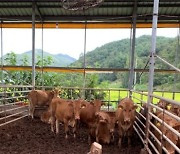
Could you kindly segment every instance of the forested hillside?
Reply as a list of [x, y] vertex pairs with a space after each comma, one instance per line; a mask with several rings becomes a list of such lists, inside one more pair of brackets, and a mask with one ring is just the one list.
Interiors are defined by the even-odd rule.
[[[87, 53], [86, 56], [86, 66], [88, 67], [105, 68], [129, 68], [130, 48], [130, 40], [128, 39], [123, 39], [123, 40], [112, 42], [99, 47], [92, 51]], [[156, 53], [163, 58], [172, 64], [176, 65], [175, 62], [176, 61], [178, 69], [180, 66], [180, 54], [176, 55], [177, 45], [177, 38], [173, 38], [157, 37], [157, 46]], [[136, 39], [136, 49], [135, 54], [136, 60], [136, 68], [144, 68], [149, 58], [149, 53], [151, 49], [151, 37], [149, 36], [145, 36], [145, 35]], [[115, 73], [111, 74], [103, 74], [99, 75], [99, 82], [103, 82], [103, 81], [107, 80], [111, 82], [120, 82], [119, 86], [126, 87], [128, 86], [128, 74], [126, 73]], [[165, 88], [172, 87], [172, 86], [174, 78], [174, 74], [163, 74], [157, 73], [156, 72], [155, 77], [154, 85], [158, 87], [165, 84], [169, 85]], [[141, 78], [141, 80], [139, 77], [140, 73], [137, 73], [137, 84], [143, 85], [147, 85], [148, 79], [148, 73], [144, 73]], [[156, 59], [156, 63], [155, 68], [162, 69], [170, 69], [169, 66], [160, 61], [161, 60]], [[74, 66], [82, 67], [83, 65], [83, 57], [80, 57], [80, 59], [72, 64]], [[180, 84], [175, 85], [180, 89]], [[175, 61], [175, 57], [177, 58]]]
[[[91, 51], [86, 54], [86, 67], [99, 68], [129, 68], [130, 48], [130, 39], [124, 39], [117, 41], [111, 42], [95, 49], [96, 50]], [[117, 73], [104, 73], [86, 74], [86, 87], [90, 87], [92, 88], [96, 87], [109, 88], [128, 88], [128, 78], [129, 72], [119, 72]], [[48, 72], [43, 74], [43, 80], [41, 72], [37, 72], [36, 77], [36, 84], [39, 85], [54, 86], [77, 87], [83, 87], [83, 73], [60, 73]], [[178, 43], [177, 38], [173, 38], [157, 37], [157, 48], [156, 53], [161, 57], [180, 68], [180, 50], [177, 44]], [[144, 69], [149, 58], [149, 53], [151, 49], [151, 36], [142, 36], [136, 39], [136, 43], [135, 60], [136, 68]], [[176, 77], [174, 74], [155, 73], [154, 80], [154, 86], [156, 90], [161, 90], [180, 91], [180, 75], [176, 73]], [[52, 55], [48, 53], [44, 52], [43, 66], [64, 66], [79, 67], [83, 67], [83, 60], [84, 62], [82, 55], [77, 61], [67, 55], [57, 54], [59, 55]], [[4, 58], [4, 65], [22, 65], [24, 66], [31, 65], [31, 51], [30, 51], [20, 55], [16, 55], [14, 52], [7, 54]], [[11, 82], [14, 84], [31, 84], [32, 80], [31, 72], [15, 71], [7, 72], [10, 74], [5, 76], [4, 80], [8, 83]], [[141, 90], [147, 90], [148, 80], [148, 73], [140, 73], [136, 73], [136, 84], [135, 88]], [[162, 69], [170, 69], [169, 66], [160, 61], [161, 60], [156, 59], [155, 68]], [[36, 50], [36, 66], [42, 66], [41, 50]], [[74, 63], [71, 62], [75, 61]]]

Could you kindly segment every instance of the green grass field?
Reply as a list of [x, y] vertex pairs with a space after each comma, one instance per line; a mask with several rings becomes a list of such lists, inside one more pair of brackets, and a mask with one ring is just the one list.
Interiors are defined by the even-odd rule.
[[[110, 91], [106, 92], [106, 95], [105, 100], [108, 100], [106, 101], [110, 100], [111, 103], [112, 101], [112, 105], [115, 109], [117, 106], [118, 100], [120, 100], [128, 96], [128, 91], [114, 91], [112, 90], [109, 92]], [[136, 93], [133, 93], [133, 101], [136, 103], [141, 103], [141, 101], [140, 100], [144, 100], [142, 101], [147, 102], [147, 98], [148, 98], [147, 96]], [[154, 92], [155, 95], [165, 97], [163, 98], [173, 99], [173, 93], [169, 92]], [[174, 97], [174, 101], [175, 100], [180, 102], [180, 93], [175, 93]], [[153, 103], [156, 104], [159, 100], [160, 99], [154, 98], [153, 99]], [[137, 99], [141, 99], [139, 100]], [[147, 92], [146, 93], [147, 95]]]

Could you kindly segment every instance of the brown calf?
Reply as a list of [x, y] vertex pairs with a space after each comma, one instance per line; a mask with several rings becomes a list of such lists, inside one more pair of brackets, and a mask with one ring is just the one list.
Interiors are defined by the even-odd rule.
[[111, 134], [112, 128], [113, 130], [114, 132], [114, 128], [113, 128], [112, 127], [112, 123], [111, 119], [112, 120], [108, 113], [101, 111], [96, 113], [97, 119], [97, 124], [95, 134], [96, 132], [96, 142], [100, 143], [99, 142], [106, 144], [109, 144], [111, 140], [111, 136], [112, 136]]
[[30, 108], [29, 113], [33, 120], [34, 116], [34, 114], [35, 106], [49, 106], [49, 105], [53, 98], [57, 96], [57, 91], [52, 90], [52, 91], [37, 90], [33, 90], [28, 94], [28, 98], [30, 103]]
[[95, 113], [100, 111], [101, 106], [103, 103], [99, 100], [94, 100], [93, 102], [89, 103], [88, 102], [86, 107], [81, 109], [80, 112], [80, 121], [88, 126], [88, 132], [89, 130], [88, 137], [88, 141], [90, 144], [90, 136], [95, 136], [93, 135], [92, 135], [96, 127], [96, 118]]
[[134, 103], [130, 98], [123, 98], [125, 99], [121, 100], [118, 106], [118, 109], [116, 111], [116, 118], [118, 122], [118, 131], [119, 137], [118, 146], [121, 147], [121, 145], [122, 137], [126, 135], [128, 138], [128, 146], [130, 146], [130, 137], [132, 134], [133, 130], [133, 126], [135, 118], [135, 110], [137, 107]]
[[74, 137], [76, 137], [76, 120], [80, 119], [79, 116], [79, 112], [82, 107], [86, 105], [83, 100], [75, 100], [69, 101], [71, 100], [66, 100], [59, 98], [54, 98], [51, 103], [50, 105], [51, 115], [51, 121], [52, 119], [51, 125], [51, 129], [54, 133], [54, 126], [56, 121], [56, 134], [60, 133], [59, 132], [59, 123], [62, 122], [64, 123], [65, 131], [65, 137], [67, 140], [68, 136], [69, 127], [68, 129], [69, 124], [73, 129]]

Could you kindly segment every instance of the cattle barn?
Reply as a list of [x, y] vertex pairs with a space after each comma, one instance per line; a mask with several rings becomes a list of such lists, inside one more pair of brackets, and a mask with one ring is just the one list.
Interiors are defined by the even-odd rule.
[[[95, 144], [97, 153], [131, 153], [135, 154], [144, 153], [157, 154], [165, 153], [169, 154], [180, 153], [180, 101], [175, 98], [180, 95], [180, 91], [161, 91], [162, 95], [158, 95], [153, 87], [154, 73], [172, 73], [179, 76], [180, 69], [170, 63], [165, 59], [156, 54], [156, 32], [158, 28], [175, 28], [180, 29], [180, 0], [74, 0], [35, 0], [31, 1], [25, 0], [0, 0], [1, 58], [0, 113], [0, 153], [4, 154], [11, 153], [29, 153], [34, 154], [46, 153], [50, 154], [63, 153], [61, 154], [72, 153], [76, 154], [92, 153], [91, 143], [96, 142], [100, 142]], [[42, 41], [43, 39], [43, 29], [85, 29], [84, 48], [84, 64], [82, 68], [64, 67], [55, 67], [35, 66], [35, 39], [36, 29], [42, 29]], [[86, 42], [86, 29], [118, 29], [120, 28], [131, 29], [130, 40], [129, 68], [89, 68], [85, 66]], [[14, 28], [24, 29], [25, 28], [32, 29], [32, 66], [8, 66], [4, 64], [3, 55], [3, 46], [6, 34], [3, 30]], [[102, 89], [86, 87], [85, 78], [88, 73], [108, 73], [117, 72], [129, 72], [128, 89]], [[60, 87], [60, 98], [55, 93], [57, 87], [43, 85], [43, 76], [37, 76], [37, 72], [45, 73], [45, 72], [68, 73], [81, 73], [84, 79], [83, 87]], [[145, 67], [140, 69], [135, 67], [136, 31], [139, 28], [148, 28], [152, 29], [151, 42], [151, 48], [149, 56], [149, 61]], [[10, 75], [11, 71], [28, 72], [32, 79], [31, 85], [19, 84], [14, 84], [9, 79], [9, 83], [5, 82], [4, 78]], [[136, 91], [134, 87], [135, 72], [143, 73], [147, 72], [149, 77], [148, 85], [148, 91]], [[102, 101], [102, 105], [99, 109], [95, 104], [96, 100], [93, 102], [84, 99], [87, 91], [90, 93], [94, 91], [107, 93], [108, 97]], [[88, 127], [80, 123], [82, 112], [85, 108], [89, 109], [84, 112], [93, 111], [89, 117]], [[171, 69], [159, 69], [154, 66], [157, 60], [169, 66]], [[113, 110], [110, 105], [111, 102], [117, 102], [121, 99], [123, 100]], [[118, 96], [116, 100], [111, 100], [111, 93], [116, 92]], [[42, 79], [42, 86], [37, 86], [37, 77]], [[177, 52], [179, 52], [179, 43], [180, 31], [177, 37]], [[166, 98], [166, 93], [172, 93], [172, 99]], [[67, 125], [73, 126], [73, 131], [67, 129]], [[46, 112], [44, 112], [49, 104], [52, 108]], [[122, 93], [125, 93], [128, 98], [122, 99]], [[76, 98], [72, 96], [74, 92], [78, 93]], [[62, 94], [69, 92], [68, 98]], [[44, 106], [34, 106], [44, 102]], [[108, 138], [104, 138], [104, 134], [108, 134]], [[63, 124], [58, 122], [66, 123], [65, 130]], [[129, 147], [129, 138], [131, 141]], [[113, 124], [114, 119], [114, 128], [112, 128]], [[77, 107], [76, 101], [79, 103]], [[116, 122], [117, 117], [119, 118]]]

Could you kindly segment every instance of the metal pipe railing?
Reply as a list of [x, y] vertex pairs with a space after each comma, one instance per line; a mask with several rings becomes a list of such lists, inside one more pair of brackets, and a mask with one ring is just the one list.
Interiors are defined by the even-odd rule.
[[168, 110], [163, 109], [153, 104], [150, 104], [151, 106], [163, 112], [172, 117], [178, 121], [180, 122], [180, 117], [176, 116], [177, 115], [170, 113], [172, 112], [168, 112]]
[[171, 127], [164, 121], [159, 118], [153, 114], [151, 113], [149, 113], [149, 114], [162, 124], [165, 126], [175, 134], [180, 138], [180, 133]]
[[7, 116], [3, 117], [0, 118], [0, 120], [6, 119], [17, 115], [21, 114], [25, 112], [27, 112], [27, 110], [19, 112], [18, 112], [14, 114], [11, 114]]
[[[151, 136], [155, 139], [157, 143], [161, 146], [161, 143], [153, 133], [149, 130], [149, 133], [151, 133]], [[161, 131], [150, 121], [149, 122], [150, 124], [160, 135]], [[162, 145], [162, 149], [167, 153], [168, 153], [167, 149]]]
[[8, 124], [16, 121], [28, 116], [28, 114], [23, 116], [22, 116], [12, 120], [8, 121], [4, 123], [0, 124], [0, 127]]
[[[153, 126], [154, 126], [154, 128], [165, 140], [169, 142], [170, 145], [174, 147], [176, 151], [180, 153], [180, 149], [167, 137], [152, 123], [149, 121], [150, 125]], [[179, 135], [180, 133], [178, 133], [178, 135], [176, 134], [178, 137]], [[164, 123], [165, 123], [165, 122], [164, 121]], [[177, 131], [176, 130], [176, 132], [177, 132]], [[173, 133], [174, 133], [174, 132], [173, 131]], [[163, 150], [164, 150], [164, 149], [163, 148]], [[166, 148], [166, 150], [167, 150], [167, 149]], [[168, 152], [167, 151], [167, 153], [168, 153]]]
[[157, 54], [156, 57], [165, 63], [172, 68], [179, 72], [180, 72], [180, 69], [171, 64], [159, 56]]
[[136, 118], [141, 125], [145, 128], [146, 127], [140, 120], [136, 115]]
[[[25, 106], [15, 107], [17, 108], [8, 109], [7, 108], [6, 113], [12, 111], [23, 108], [29, 106], [27, 105], [23, 105]], [[0, 114], [6, 112], [4, 111], [0, 111]]]

